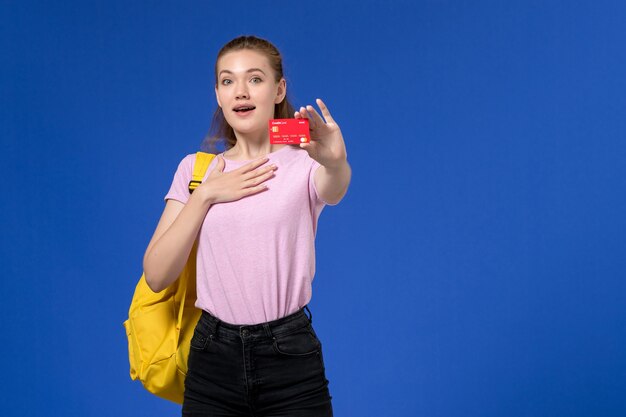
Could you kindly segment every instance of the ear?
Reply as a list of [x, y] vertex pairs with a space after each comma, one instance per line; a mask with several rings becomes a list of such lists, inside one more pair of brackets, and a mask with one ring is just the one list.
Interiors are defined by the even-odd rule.
[[215, 92], [216, 98], [218, 105], [221, 109], [222, 106], [219, 98], [218, 91], [218, 87], [216, 83], [215, 88]]
[[275, 100], [275, 104], [277, 104], [281, 103], [284, 99], [286, 95], [286, 80], [282, 77], [278, 84], [277, 92]]

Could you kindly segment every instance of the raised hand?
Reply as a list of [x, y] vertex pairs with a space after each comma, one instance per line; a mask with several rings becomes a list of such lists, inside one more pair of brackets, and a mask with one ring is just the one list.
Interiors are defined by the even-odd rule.
[[334, 168], [343, 164], [347, 159], [347, 152], [341, 131], [338, 125], [332, 117], [327, 107], [321, 99], [316, 100], [324, 118], [322, 118], [312, 105], [308, 105], [295, 112], [294, 116], [296, 119], [303, 118], [309, 119], [311, 141], [308, 143], [301, 143], [300, 147], [306, 150], [309, 154], [309, 156], [327, 168]]

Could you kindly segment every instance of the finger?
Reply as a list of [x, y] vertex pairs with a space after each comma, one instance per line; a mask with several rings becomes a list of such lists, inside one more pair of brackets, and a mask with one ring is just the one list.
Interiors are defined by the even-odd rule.
[[244, 181], [244, 184], [245, 188], [256, 186], [274, 177], [275, 175], [273, 170], [270, 171], [261, 173], [264, 175], [255, 176]]
[[225, 165], [224, 159], [220, 156], [219, 155], [217, 159], [216, 170], [219, 172], [223, 172]]
[[328, 123], [335, 123], [334, 120], [331, 115], [329, 110], [325, 104], [322, 100], [318, 98], [316, 101], [321, 110], [323, 115], [327, 122]]
[[249, 180], [264, 175], [273, 175], [273, 173], [277, 168], [278, 167], [274, 164], [271, 165], [259, 168], [253, 171], [248, 172], [242, 175], [243, 180]]
[[306, 107], [301, 107], [300, 112], [303, 116], [305, 119], [309, 120], [309, 129], [312, 131], [319, 127], [319, 123], [320, 123], [318, 119], [314, 118], [314, 115], [308, 111]]
[[269, 188], [264, 184], [262, 184], [255, 187], [251, 187], [247, 188], [241, 190], [239, 194], [239, 199], [267, 190]]
[[241, 173], [246, 173], [255, 169], [268, 161], [269, 159], [268, 157], [264, 157], [259, 159], [258, 159], [251, 162], [245, 165], [237, 170]]
[[268, 187], [266, 184], [262, 184], [255, 187], [249, 188], [247, 189], [248, 191], [247, 195], [250, 195], [264, 191], [268, 189]]
[[216, 175], [214, 174], [215, 172], [222, 173], [225, 167], [225, 163], [222, 157], [218, 155], [217, 154], [216, 160], [217, 158], [217, 162], [215, 167], [211, 172], [209, 175], [209, 176]]
[[302, 118], [310, 119], [309, 116], [308, 112], [307, 112], [305, 107], [300, 107], [300, 109], [298, 113], [300, 114]]
[[302, 117], [298, 111], [297, 110], [294, 114], [294, 118], [298, 119], [302, 118]]
[[300, 148], [307, 150], [312, 150], [315, 148], [316, 144], [317, 143], [312, 140], [308, 143], [306, 142], [298, 144], [300, 145]]
[[307, 108], [308, 113], [312, 115], [313, 120], [315, 120], [315, 124], [318, 125], [322, 125], [326, 123], [315, 109], [314, 107], [309, 105]]

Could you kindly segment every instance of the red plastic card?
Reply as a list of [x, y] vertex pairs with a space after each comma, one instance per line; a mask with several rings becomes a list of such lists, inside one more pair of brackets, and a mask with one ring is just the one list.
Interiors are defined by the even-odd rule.
[[310, 142], [309, 122], [308, 119], [297, 119], [271, 119], [269, 122], [269, 126], [270, 144], [297, 144]]

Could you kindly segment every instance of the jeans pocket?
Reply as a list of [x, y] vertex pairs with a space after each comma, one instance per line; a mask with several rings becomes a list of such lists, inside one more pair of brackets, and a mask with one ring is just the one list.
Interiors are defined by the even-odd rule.
[[273, 348], [278, 354], [288, 356], [302, 356], [311, 355], [317, 353], [321, 350], [321, 344], [309, 325], [288, 333], [275, 336], [273, 342]]
[[322, 344], [311, 324], [308, 327], [310, 334], [314, 337], [317, 342], [319, 346], [319, 349], [318, 356], [320, 360], [323, 369], [325, 370], [325, 366], [323, 357], [323, 353]]
[[194, 330], [194, 333], [191, 339], [190, 344], [190, 348], [197, 351], [204, 351], [209, 345], [213, 338], [213, 335], [211, 334], [199, 324], [198, 324]]
[[320, 346], [321, 348], [321, 341], [317, 335], [311, 324], [310, 323], [307, 327], [308, 330], [313, 337]]

